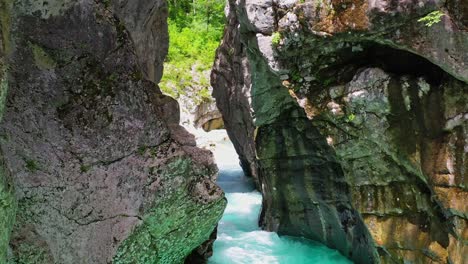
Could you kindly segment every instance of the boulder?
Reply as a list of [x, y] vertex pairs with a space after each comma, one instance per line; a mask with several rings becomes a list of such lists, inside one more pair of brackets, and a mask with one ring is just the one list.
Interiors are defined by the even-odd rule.
[[[18, 208], [10, 242], [9, 261], [16, 263], [181, 263], [194, 251], [193, 257], [205, 259], [209, 256], [215, 228], [226, 204], [223, 192], [215, 183], [217, 171], [211, 152], [197, 148], [193, 137], [179, 125], [179, 109], [176, 101], [163, 95], [157, 85], [162, 73], [162, 63], [167, 52], [168, 38], [166, 21], [167, 9], [165, 1], [134, 0], [130, 1], [71, 1], [67, 0], [19, 1], [1, 0], [3, 38], [7, 65], [8, 91], [0, 132], [2, 136], [1, 145], [5, 158], [5, 166], [12, 176]], [[5, 173], [0, 173], [0, 257], [4, 258], [5, 244], [12, 214], [10, 208], [15, 206], [16, 201], [6, 204], [13, 185], [5, 181]], [[3, 213], [5, 204], [9, 206], [6, 220]], [[5, 78], [1, 75], [3, 90]]]

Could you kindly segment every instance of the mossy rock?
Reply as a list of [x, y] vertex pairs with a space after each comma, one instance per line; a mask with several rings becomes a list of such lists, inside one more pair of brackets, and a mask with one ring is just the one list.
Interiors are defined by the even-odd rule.
[[[184, 259], [197, 247], [209, 238], [224, 211], [226, 204], [226, 199], [222, 197], [210, 203], [201, 203], [191, 196], [190, 183], [186, 181], [190, 173], [197, 170], [189, 159], [177, 158], [169, 164], [161, 174], [164, 179], [176, 181], [170, 185], [175, 187], [159, 195], [150, 209], [145, 212], [141, 219], [143, 223], [121, 244], [113, 261], [114, 264], [147, 263], [183, 263]], [[182, 179], [183, 184], [174, 183]]]

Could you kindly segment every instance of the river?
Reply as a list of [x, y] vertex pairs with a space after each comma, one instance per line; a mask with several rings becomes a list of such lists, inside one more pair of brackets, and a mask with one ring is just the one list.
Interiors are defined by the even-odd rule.
[[209, 264], [329, 264], [348, 264], [352, 263], [335, 250], [329, 248], [319, 243], [308, 240], [288, 237], [279, 237], [276, 233], [263, 231], [258, 227], [258, 219], [261, 208], [262, 195], [256, 191], [252, 182], [249, 178], [245, 177], [238, 163], [238, 158], [233, 146], [227, 136], [225, 131], [213, 131], [201, 137], [199, 135], [197, 140], [201, 146], [210, 146], [214, 153], [216, 161], [220, 170], [218, 178], [218, 185], [225, 191], [228, 204], [218, 227], [218, 237], [214, 245], [214, 254], [209, 260]]

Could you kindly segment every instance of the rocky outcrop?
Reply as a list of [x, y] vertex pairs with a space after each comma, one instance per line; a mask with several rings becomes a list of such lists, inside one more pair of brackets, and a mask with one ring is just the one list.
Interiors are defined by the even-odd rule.
[[[236, 146], [241, 155], [257, 154], [246, 165], [256, 171], [264, 199], [262, 223], [265, 228], [282, 234], [306, 236], [338, 249], [345, 255], [359, 263], [401, 263], [408, 261], [415, 263], [463, 263], [468, 252], [467, 243], [468, 204], [467, 181], [467, 91], [468, 36], [460, 1], [449, 1], [447, 6], [437, 1], [419, 2], [353, 1], [254, 1], [230, 1], [229, 23], [221, 46], [218, 52], [212, 80], [215, 95], [229, 133], [254, 147]], [[250, 100], [238, 105], [239, 93]], [[230, 127], [237, 120], [248, 120], [234, 128]], [[233, 85], [248, 81], [252, 86]]]
[[254, 139], [255, 127], [253, 123], [253, 111], [251, 107], [250, 87], [251, 86], [249, 60], [247, 58], [246, 47], [241, 41], [240, 32], [238, 28], [239, 22], [237, 15], [233, 10], [236, 6], [232, 3], [229, 3], [229, 12], [227, 17], [226, 26], [222, 42], [217, 51], [216, 57], [211, 75], [211, 83], [213, 87], [213, 97], [215, 97], [217, 107], [222, 114], [224, 125], [231, 140], [239, 156], [241, 165], [246, 175], [254, 178], [258, 187], [258, 167], [255, 154], [255, 148]]
[[204, 101], [198, 105], [195, 109], [194, 118], [194, 124], [195, 128], [203, 128], [204, 131], [208, 132], [212, 130], [220, 129], [224, 129], [224, 125], [220, 111], [217, 108], [215, 102], [209, 101]]
[[[193, 137], [180, 126], [177, 102], [161, 94], [156, 84], [161, 76], [162, 62], [167, 50], [166, 1], [70, 1], [60, 0], [31, 2], [2, 0], [2, 38], [8, 42], [8, 94], [1, 130], [2, 139], [1, 143], [6, 165], [13, 177], [18, 208], [10, 243], [11, 254], [9, 261], [21, 263], [181, 263], [194, 250], [192, 257], [205, 258], [209, 255], [213, 232], [226, 204], [223, 193], [215, 184], [217, 169], [210, 152], [197, 148]], [[0, 179], [0, 225], [12, 222], [4, 219], [4, 195], [12, 192], [2, 172]], [[0, 257], [4, 255], [5, 230], [2, 226], [0, 233]], [[4, 23], [4, 14], [12, 21], [8, 27]], [[5, 6], [13, 7], [5, 12]]]

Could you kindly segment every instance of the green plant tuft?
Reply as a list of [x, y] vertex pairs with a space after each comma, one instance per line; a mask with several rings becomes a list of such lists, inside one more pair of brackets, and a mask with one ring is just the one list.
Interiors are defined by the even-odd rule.
[[89, 170], [90, 172], [91, 166], [92, 165], [81, 165], [80, 167], [80, 171], [83, 173], [87, 173]]
[[26, 166], [27, 170], [33, 173], [38, 171], [40, 168], [40, 167], [36, 161], [32, 160], [26, 160], [25, 163], [26, 161]]
[[445, 15], [439, 10], [436, 10], [417, 20], [418, 22], [422, 22], [423, 23], [428, 27], [430, 27], [435, 24], [440, 22], [441, 21], [441, 17]]
[[272, 35], [272, 39], [271, 41], [274, 46], [278, 46], [280, 42], [281, 38], [281, 34], [278, 32], [274, 32]]

